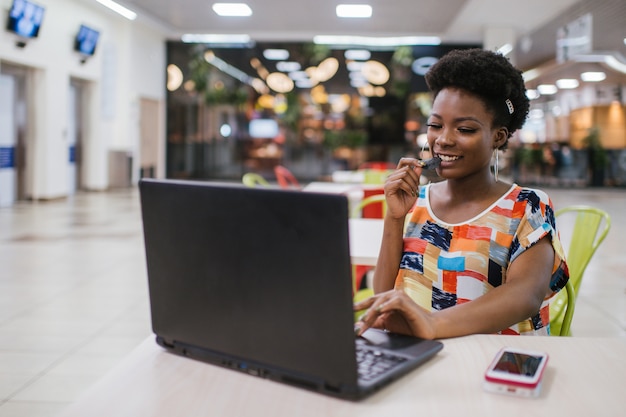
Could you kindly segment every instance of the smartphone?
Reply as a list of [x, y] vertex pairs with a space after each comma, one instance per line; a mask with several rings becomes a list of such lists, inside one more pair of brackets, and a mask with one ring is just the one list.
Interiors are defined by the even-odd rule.
[[497, 354], [485, 373], [484, 387], [487, 391], [515, 395], [530, 397], [535, 397], [539, 395], [543, 373], [545, 369], [548, 359], [548, 354], [544, 352], [521, 349], [509, 347], [504, 347]]

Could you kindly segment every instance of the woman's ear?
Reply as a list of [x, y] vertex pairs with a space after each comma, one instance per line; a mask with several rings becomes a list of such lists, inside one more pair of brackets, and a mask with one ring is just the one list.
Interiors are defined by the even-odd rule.
[[494, 149], [498, 149], [506, 143], [509, 137], [509, 133], [507, 128], [505, 127], [501, 127], [496, 130], [494, 137]]

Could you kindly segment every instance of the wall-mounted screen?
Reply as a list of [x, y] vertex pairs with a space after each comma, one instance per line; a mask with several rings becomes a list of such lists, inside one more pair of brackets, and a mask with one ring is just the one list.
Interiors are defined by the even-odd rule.
[[99, 37], [99, 32], [85, 25], [81, 25], [78, 33], [75, 39], [74, 49], [84, 55], [88, 56], [92, 56], [95, 52]]
[[30, 1], [26, 0], [13, 0], [13, 3], [9, 12], [9, 17], [7, 23], [7, 30], [11, 31], [24, 38], [34, 38], [38, 36], [39, 30], [42, 23], [45, 11], [45, 8]]

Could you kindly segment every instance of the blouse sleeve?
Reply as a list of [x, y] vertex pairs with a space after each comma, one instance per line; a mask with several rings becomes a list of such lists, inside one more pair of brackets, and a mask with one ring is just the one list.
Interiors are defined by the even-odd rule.
[[550, 240], [555, 253], [555, 256], [550, 285], [552, 290], [556, 292], [564, 287], [569, 277], [564, 251], [560, 241], [555, 219], [553, 205], [547, 194], [539, 190], [526, 190], [520, 194], [519, 203], [525, 202], [524, 214], [518, 226], [514, 239], [510, 264], [522, 253], [543, 238], [548, 236]]

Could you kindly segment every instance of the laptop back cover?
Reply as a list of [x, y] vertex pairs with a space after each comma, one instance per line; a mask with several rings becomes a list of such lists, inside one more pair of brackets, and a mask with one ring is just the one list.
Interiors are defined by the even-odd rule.
[[163, 345], [171, 347], [177, 346], [183, 353], [232, 367], [247, 368], [248, 372], [321, 391], [347, 393], [356, 390], [356, 362], [354, 350], [351, 274], [348, 232], [348, 202], [344, 196], [307, 193], [296, 191], [246, 188], [232, 185], [164, 180], [142, 180], [140, 184], [153, 330]]

